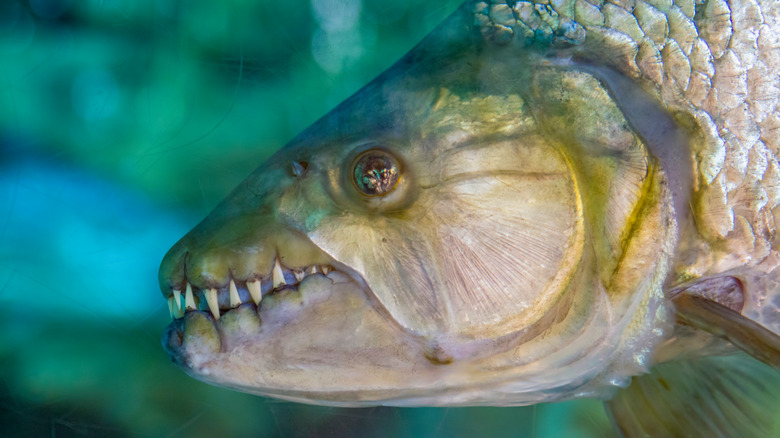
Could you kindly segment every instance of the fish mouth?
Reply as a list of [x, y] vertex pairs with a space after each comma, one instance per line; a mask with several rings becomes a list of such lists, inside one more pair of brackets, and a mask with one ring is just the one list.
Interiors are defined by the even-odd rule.
[[[262, 343], [270, 346], [277, 333], [319, 314], [327, 313], [331, 303], [322, 304], [338, 289], [349, 288], [354, 299], [367, 308], [373, 306], [369, 288], [358, 272], [337, 261], [302, 233], [268, 215], [245, 213], [246, 210], [223, 205], [172, 247], [161, 263], [159, 277], [161, 290], [173, 321], [163, 333], [162, 343], [173, 361], [198, 378], [204, 378], [204, 363], [224, 359], [243, 345]], [[295, 333], [296, 342], [304, 343], [306, 338]]]
[[[271, 269], [262, 269], [264, 263], [255, 264], [256, 273], [243, 277], [233, 274], [221, 285], [196, 277], [202, 270], [190, 268], [186, 261], [200, 257], [214, 272], [233, 271], [237, 263], [225, 263], [223, 250], [208, 245], [198, 246], [185, 237], [184, 244], [189, 250], [174, 248], [164, 260], [160, 279], [166, 287], [163, 293], [173, 319], [162, 335], [162, 345], [173, 362], [191, 376], [204, 382], [257, 394], [297, 400], [320, 400], [326, 403], [339, 403], [339, 396], [355, 400], [346, 404], [374, 404], [392, 394], [400, 398], [399, 384], [422, 356], [417, 340], [408, 338], [375, 301], [367, 284], [355, 270], [333, 259], [325, 263], [327, 253], [315, 253], [316, 245], [307, 244], [307, 254], [320, 263], [287, 266], [284, 259], [302, 261], [284, 245], [259, 244], [255, 248], [278, 249], [277, 255], [269, 257]], [[365, 388], [378, 388], [372, 400], [358, 401], [366, 397]], [[248, 250], [249, 246], [243, 248], [248, 258], [259, 253]], [[423, 375], [421, 382], [431, 382], [431, 376]], [[382, 375], [380, 384], [374, 380]]]
[[281, 263], [277, 255], [270, 273], [258, 274], [246, 279], [240, 279], [230, 278], [228, 284], [222, 287], [199, 286], [192, 283], [185, 278], [183, 290], [174, 288], [167, 291], [166, 298], [171, 318], [175, 320], [184, 318], [187, 312], [202, 311], [208, 312], [215, 321], [219, 319], [221, 315], [244, 304], [251, 304], [257, 312], [263, 304], [263, 299], [268, 297], [297, 292], [300, 284], [309, 276], [318, 275], [327, 277], [334, 272], [341, 276], [349, 275], [342, 266], [339, 271], [331, 264], [313, 264], [308, 266], [296, 268], [290, 268]]
[[[199, 281], [186, 278], [186, 261], [188, 254], [184, 253], [182, 268], [184, 279], [177, 282], [177, 286], [166, 288], [163, 293], [172, 321], [163, 335], [163, 344], [175, 362], [188, 368], [193, 360], [181, 361], [185, 346], [183, 342], [189, 325], [208, 322], [217, 330], [211, 334], [196, 328], [189, 337], [190, 344], [197, 342], [207, 344], [216, 341], [215, 336], [219, 337], [219, 348], [210, 348], [210, 353], [225, 352], [225, 337], [235, 337], [234, 324], [242, 324], [242, 336], [259, 335], [262, 329], [286, 324], [295, 319], [301, 317], [301, 313], [326, 300], [335, 284], [347, 283], [363, 292], [368, 300], [368, 287], [358, 272], [336, 261], [293, 267], [285, 266], [284, 257], [277, 254], [267, 272], [253, 274], [240, 278], [232, 274], [232, 269], [228, 267], [229, 279], [225, 284], [215, 286], [213, 282]], [[317, 258], [321, 260], [329, 258], [323, 253]], [[180, 282], [184, 287], [177, 287]]]
[[363, 291], [358, 282], [345, 273], [345, 266], [338, 269], [331, 265], [312, 265], [305, 269], [289, 269], [276, 260], [272, 273], [244, 281], [231, 279], [227, 287], [217, 288], [202, 288], [187, 282], [184, 293], [173, 288], [166, 299], [173, 320], [164, 331], [162, 343], [172, 360], [197, 377], [203, 379], [203, 364], [211, 360], [217, 355], [228, 352], [232, 346], [245, 342], [253, 342], [260, 338], [271, 336], [282, 327], [302, 319], [305, 313], [329, 299], [334, 289], [343, 283], [349, 283], [350, 287]]

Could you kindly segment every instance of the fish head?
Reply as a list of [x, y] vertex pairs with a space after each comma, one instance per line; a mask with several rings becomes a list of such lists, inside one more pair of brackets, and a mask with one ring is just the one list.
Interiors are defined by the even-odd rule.
[[160, 284], [175, 317], [162, 340], [174, 361], [196, 378], [240, 390], [299, 401], [345, 405], [417, 405], [520, 404], [597, 394], [599, 385], [616, 384], [643, 368], [666, 315], [661, 288], [675, 236], [673, 208], [664, 173], [601, 81], [588, 72], [552, 67], [542, 57], [514, 55], [509, 61], [502, 46], [486, 49], [468, 32], [456, 39], [441, 31], [290, 142], [240, 184], [214, 211], [170, 250], [160, 268]]

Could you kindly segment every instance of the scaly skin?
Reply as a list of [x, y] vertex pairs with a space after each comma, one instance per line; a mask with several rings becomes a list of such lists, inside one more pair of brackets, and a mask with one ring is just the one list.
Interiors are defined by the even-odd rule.
[[[174, 360], [197, 378], [242, 390], [300, 401], [346, 405], [510, 405], [609, 395], [611, 389], [652, 366], [654, 347], [668, 337], [672, 308], [664, 291], [688, 282], [724, 274], [741, 278], [746, 293], [744, 314], [778, 332], [773, 210], [778, 203], [778, 37], [777, 3], [726, 2], [590, 2], [579, 1], [467, 3], [402, 60], [297, 137], [245, 180], [215, 211], [171, 249], [160, 268], [160, 284], [176, 318], [163, 340]], [[363, 150], [388, 152], [398, 163], [399, 184], [385, 196], [364, 196], [351, 178]], [[294, 290], [281, 287], [305, 276]]]
[[[768, 0], [694, 0], [620, 1], [576, 0], [572, 1], [519, 1], [511, 7], [504, 2], [476, 3], [475, 18], [481, 23], [484, 36], [499, 43], [544, 44], [571, 44], [570, 52], [588, 59], [601, 56], [606, 63], [628, 76], [637, 79], [653, 94], [692, 131], [692, 149], [695, 168], [694, 193], [691, 204], [695, 224], [683, 229], [677, 253], [672, 284], [727, 273], [738, 276], [746, 282], [747, 298], [744, 314], [780, 334], [777, 297], [778, 273], [774, 272], [780, 262], [776, 247], [775, 219], [780, 198], [780, 168], [777, 157], [780, 145], [780, 2]], [[529, 28], [542, 29], [534, 34]]]

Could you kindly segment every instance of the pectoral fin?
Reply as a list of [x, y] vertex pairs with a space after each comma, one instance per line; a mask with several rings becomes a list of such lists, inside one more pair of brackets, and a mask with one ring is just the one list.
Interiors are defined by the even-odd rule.
[[677, 311], [678, 332], [689, 336], [693, 332], [719, 338], [732, 344], [736, 353], [722, 356], [705, 356], [674, 360], [654, 366], [649, 374], [634, 377], [630, 386], [621, 390], [606, 405], [620, 431], [627, 437], [654, 436], [675, 437], [780, 437], [780, 336], [742, 315], [726, 302], [717, 302], [727, 294], [716, 294], [711, 297], [682, 292], [673, 298]]
[[780, 436], [780, 375], [775, 369], [740, 352], [729, 356], [702, 357], [694, 359], [668, 362], [653, 367], [650, 374], [634, 377], [630, 386], [620, 391], [606, 406], [622, 434], [627, 437], [774, 437]]
[[686, 294], [680, 294], [674, 300], [677, 310], [677, 321], [681, 324], [708, 332], [730, 342], [753, 357], [775, 368], [780, 371], [780, 336], [733, 310], [714, 301], [698, 296]]

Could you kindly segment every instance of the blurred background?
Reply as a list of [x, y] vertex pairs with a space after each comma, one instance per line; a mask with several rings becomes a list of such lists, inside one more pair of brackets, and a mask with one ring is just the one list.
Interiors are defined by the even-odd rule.
[[186, 436], [518, 436], [605, 436], [611, 428], [599, 402], [587, 401], [521, 408], [403, 409], [337, 409], [282, 402], [212, 387], [193, 380], [170, 363], [158, 340], [170, 317], [157, 285], [157, 267], [166, 250], [213, 208], [245, 176], [292, 137], [396, 61], [458, 6], [461, 0], [232, 0], [1, 0], [0, 5], [0, 365], [0, 436]]

